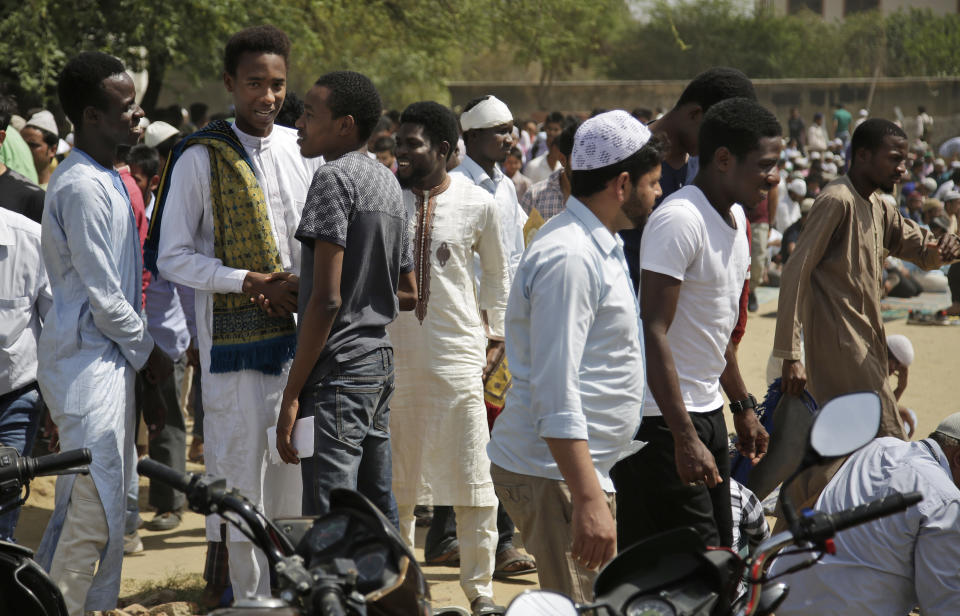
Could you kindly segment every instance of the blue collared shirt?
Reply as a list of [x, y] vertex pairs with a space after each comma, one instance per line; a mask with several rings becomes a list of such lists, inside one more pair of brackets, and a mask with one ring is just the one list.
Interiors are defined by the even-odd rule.
[[489, 192], [497, 202], [501, 225], [500, 230], [501, 239], [508, 262], [512, 281], [524, 249], [523, 229], [528, 217], [519, 205], [514, 184], [498, 167], [494, 166], [493, 178], [477, 163], [468, 156], [464, 156], [459, 166], [452, 170], [451, 174], [461, 175]]
[[[845, 530], [835, 536], [836, 554], [826, 555], [817, 564], [789, 576], [791, 591], [776, 615], [820, 614], [825, 615], [867, 614], [883, 616], [902, 616], [918, 605], [923, 616], [944, 616], [957, 613], [960, 597], [960, 496], [946, 457], [938, 444], [930, 439], [914, 442], [885, 437], [876, 439], [850, 457], [825, 488], [816, 505], [817, 509], [832, 513], [873, 501], [895, 492], [921, 491], [925, 499], [905, 511]], [[793, 561], [785, 557], [774, 562], [771, 573], [783, 572]]]
[[521, 260], [509, 298], [506, 316], [506, 349], [513, 380], [503, 413], [497, 419], [487, 451], [492, 462], [512, 472], [558, 480], [563, 478], [544, 438], [587, 440], [600, 485], [607, 492], [615, 491], [608, 471], [625, 454], [640, 423], [645, 380], [639, 309], [629, 277], [621, 240], [610, 232], [583, 203], [571, 196], [564, 211], [545, 223]]

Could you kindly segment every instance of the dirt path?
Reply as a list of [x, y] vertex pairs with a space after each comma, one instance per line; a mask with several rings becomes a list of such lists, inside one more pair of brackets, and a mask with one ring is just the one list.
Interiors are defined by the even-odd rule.
[[[957, 371], [958, 362], [956, 354], [960, 337], [960, 328], [911, 326], [900, 320], [887, 325], [887, 333], [904, 333], [912, 340], [916, 351], [916, 360], [910, 372], [909, 386], [902, 402], [915, 410], [919, 419], [918, 437], [926, 436], [943, 417], [960, 409], [956, 403]], [[172, 532], [141, 531], [145, 552], [124, 558], [123, 594], [129, 594], [146, 582], [160, 582], [177, 575], [201, 573], [204, 561], [205, 543], [202, 517], [193, 513], [187, 513], [182, 524]], [[759, 398], [766, 392], [765, 375], [767, 360], [772, 346], [775, 318], [767, 316], [776, 309], [776, 300], [761, 304], [759, 312], [751, 316], [739, 353], [741, 369], [749, 389]], [[35, 482], [32, 495], [21, 517], [17, 535], [23, 544], [35, 549], [49, 517], [53, 502], [53, 479], [44, 478]], [[425, 569], [435, 605], [468, 605], [458, 585], [458, 570], [451, 568], [430, 567]], [[495, 600], [505, 604], [518, 593], [536, 587], [536, 574], [518, 578], [508, 583], [495, 582]], [[148, 520], [153, 516], [145, 506], [146, 482], [141, 482], [143, 517]], [[418, 529], [417, 556], [422, 559], [423, 529]], [[189, 465], [191, 471], [200, 471], [199, 465]]]

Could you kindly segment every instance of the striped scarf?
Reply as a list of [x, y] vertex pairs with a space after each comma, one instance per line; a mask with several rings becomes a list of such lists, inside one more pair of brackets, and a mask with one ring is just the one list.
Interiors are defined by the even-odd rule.
[[[210, 188], [214, 233], [214, 254], [225, 266], [261, 273], [282, 272], [280, 256], [274, 241], [263, 190], [259, 185], [247, 154], [227, 121], [215, 121], [181, 141], [172, 151], [164, 170], [159, 189], [157, 202], [144, 248], [144, 261], [147, 268], [155, 273], [161, 222], [173, 168], [185, 149], [193, 145], [206, 145], [210, 158]], [[215, 293], [213, 300], [212, 344], [210, 359], [210, 373], [222, 373], [250, 369], [273, 375], [280, 374], [283, 363], [294, 356], [296, 340], [295, 324], [292, 317], [270, 317], [241, 293]]]

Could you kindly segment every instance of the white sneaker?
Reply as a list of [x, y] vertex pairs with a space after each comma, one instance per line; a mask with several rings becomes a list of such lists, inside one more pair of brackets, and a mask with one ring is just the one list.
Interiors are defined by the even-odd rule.
[[144, 547], [142, 541], [137, 531], [124, 535], [124, 554], [126, 555], [144, 552]]

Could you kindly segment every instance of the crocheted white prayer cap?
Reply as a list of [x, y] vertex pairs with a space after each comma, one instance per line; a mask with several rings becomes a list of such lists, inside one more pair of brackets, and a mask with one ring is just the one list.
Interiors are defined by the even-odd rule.
[[461, 127], [463, 132], [476, 129], [483, 129], [513, 122], [513, 116], [506, 104], [492, 95], [467, 111], [462, 113], [460, 119]]
[[642, 148], [651, 139], [651, 132], [644, 124], [625, 111], [615, 110], [600, 114], [585, 121], [576, 132], [571, 159], [571, 169], [576, 170], [594, 170], [614, 164], [626, 159]]

